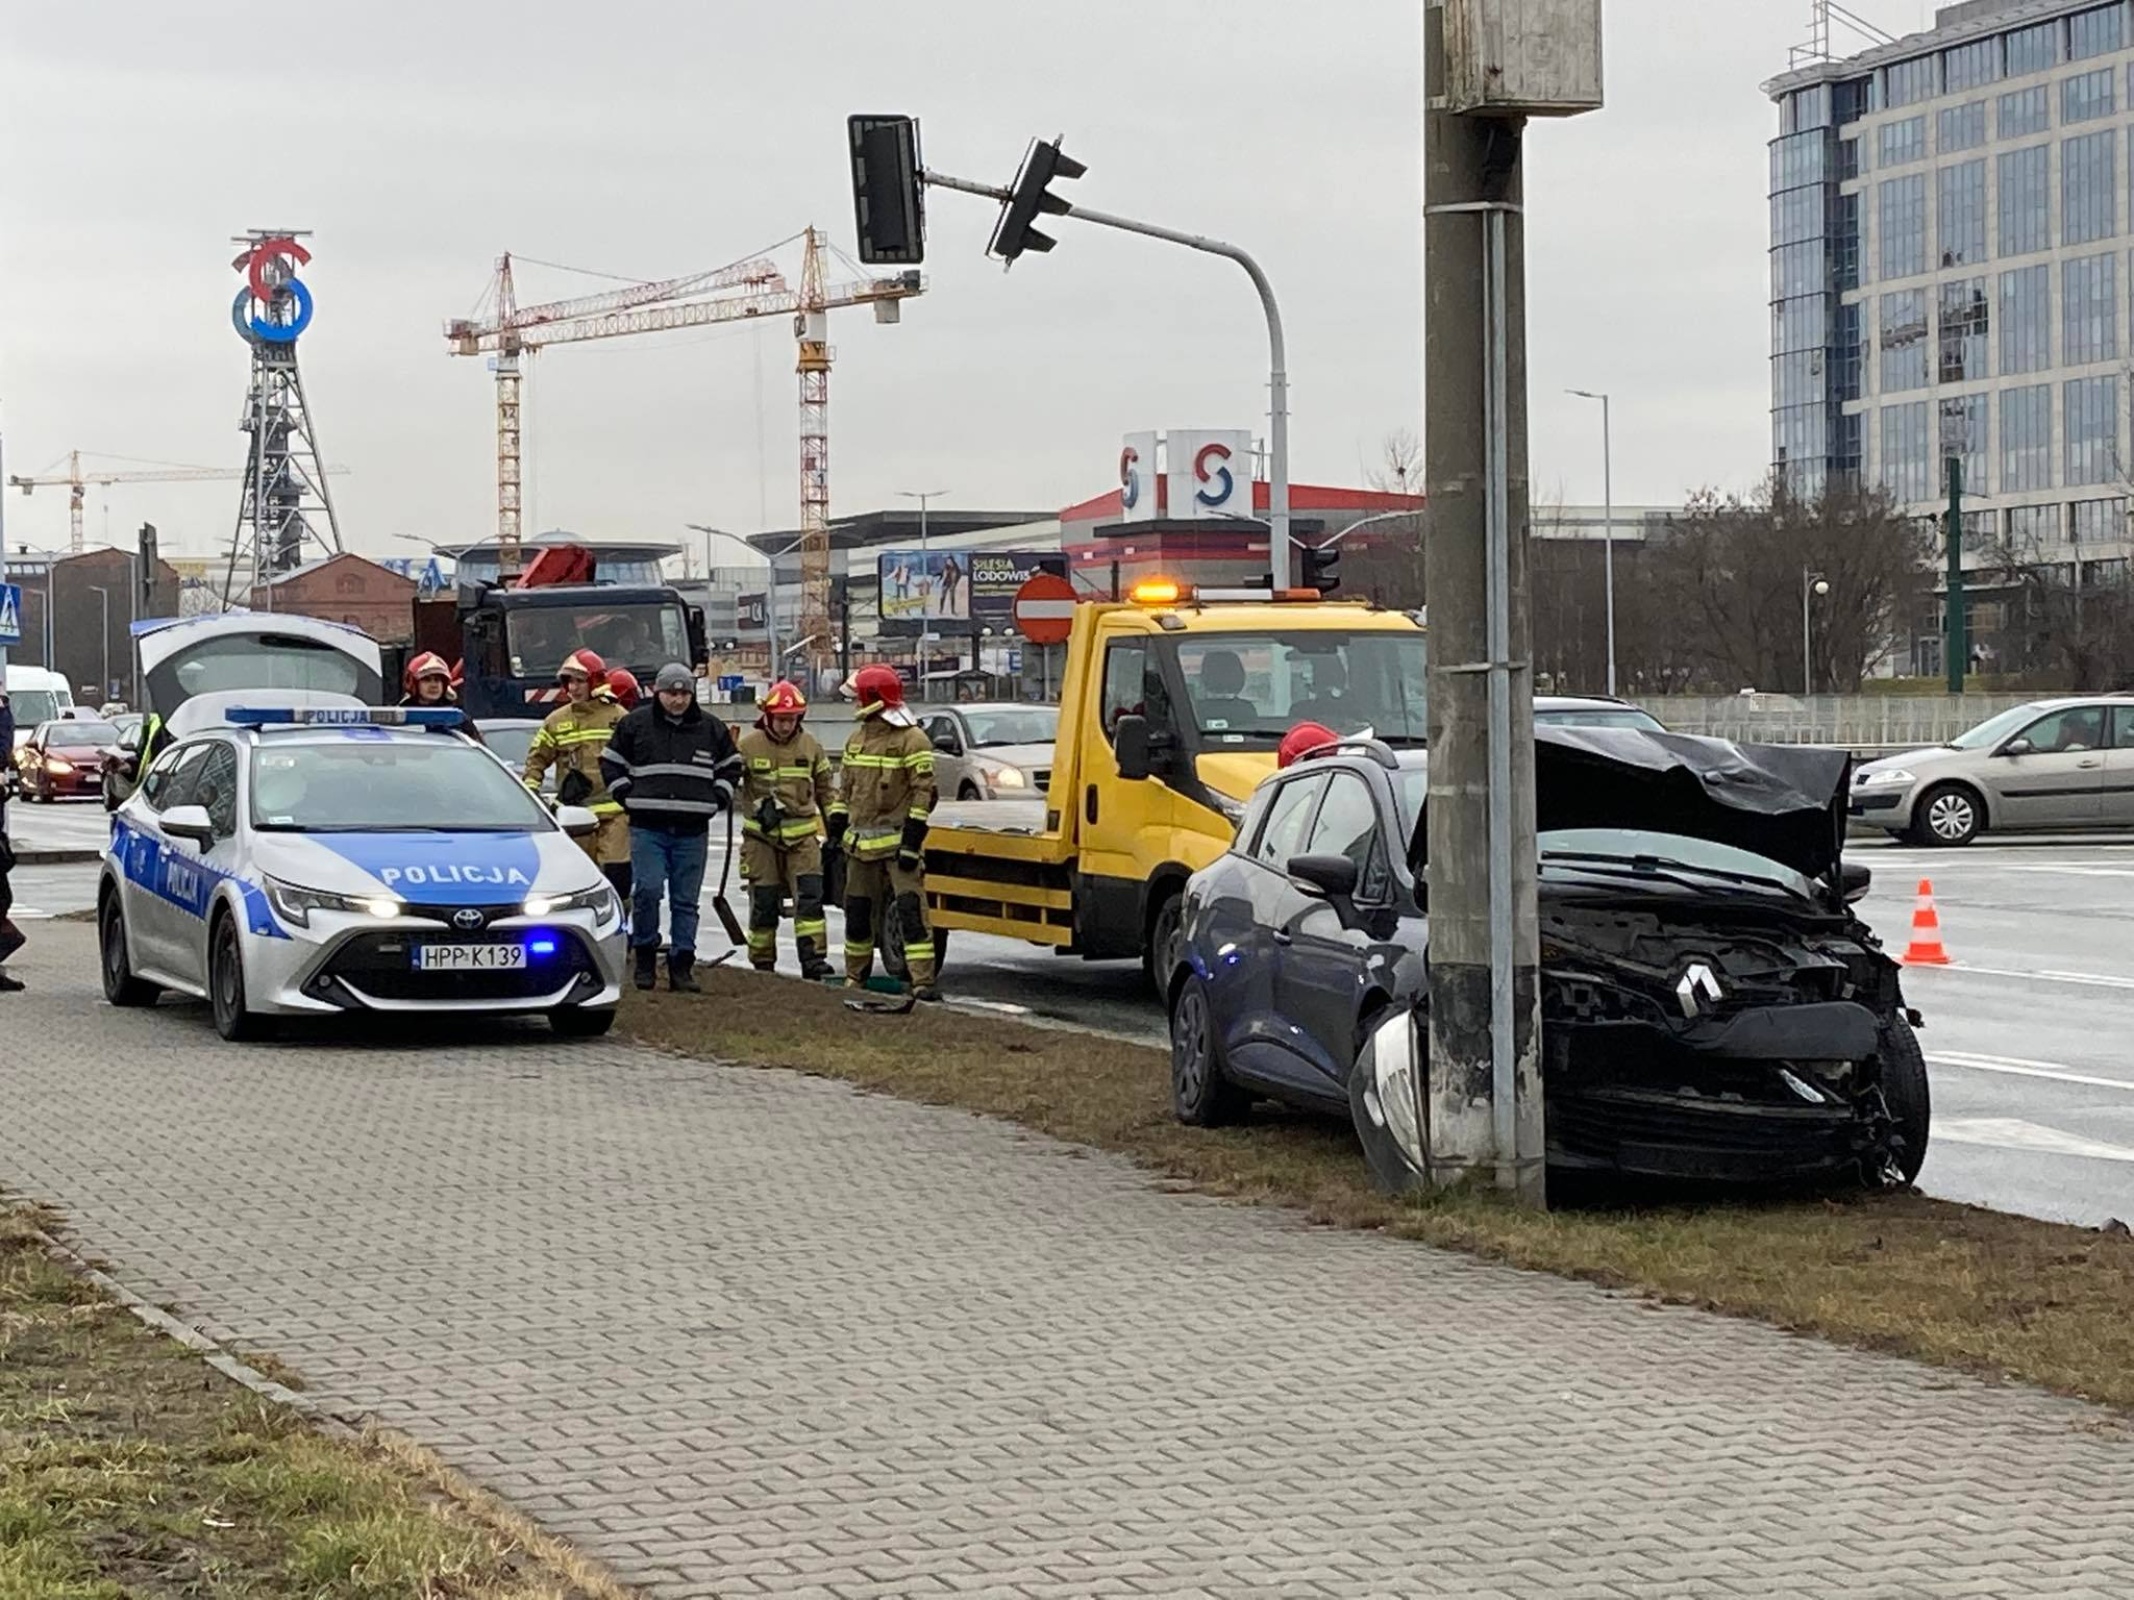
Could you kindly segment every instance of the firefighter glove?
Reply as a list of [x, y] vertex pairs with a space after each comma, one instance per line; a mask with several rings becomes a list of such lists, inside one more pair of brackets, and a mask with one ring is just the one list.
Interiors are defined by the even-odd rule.
[[924, 818], [907, 818], [903, 825], [897, 859], [900, 865], [909, 870], [917, 870], [923, 863], [923, 846], [928, 825]]

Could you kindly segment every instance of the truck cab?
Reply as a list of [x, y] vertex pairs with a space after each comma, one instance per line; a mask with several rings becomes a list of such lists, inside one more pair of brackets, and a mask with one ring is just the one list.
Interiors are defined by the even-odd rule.
[[1041, 805], [1034, 801], [949, 802], [937, 807], [927, 841], [929, 914], [936, 925], [1020, 938], [1088, 959], [1140, 958], [1153, 975], [1165, 972], [1179, 931], [1179, 898], [1187, 877], [1227, 850], [1253, 790], [1275, 767], [1279, 740], [1298, 721], [1318, 721], [1343, 734], [1368, 730], [1391, 745], [1421, 745], [1425, 736], [1425, 633], [1420, 618], [1358, 602], [1323, 600], [1313, 591], [1191, 591], [1170, 583], [1149, 583], [1124, 602], [1079, 605], [1072, 623], [1050, 786]]

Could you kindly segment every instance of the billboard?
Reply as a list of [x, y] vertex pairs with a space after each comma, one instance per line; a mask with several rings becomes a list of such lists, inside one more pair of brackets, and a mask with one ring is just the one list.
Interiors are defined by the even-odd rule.
[[931, 630], [965, 635], [987, 627], [1003, 632], [1013, 627], [1012, 607], [1016, 591], [1041, 569], [1065, 576], [1066, 559], [1059, 551], [1022, 551], [888, 549], [877, 554], [881, 633], [910, 636]]
[[1158, 435], [1152, 430], [1124, 435], [1119, 462], [1119, 476], [1121, 496], [1121, 521], [1131, 522], [1156, 520], [1160, 513], [1157, 485]]

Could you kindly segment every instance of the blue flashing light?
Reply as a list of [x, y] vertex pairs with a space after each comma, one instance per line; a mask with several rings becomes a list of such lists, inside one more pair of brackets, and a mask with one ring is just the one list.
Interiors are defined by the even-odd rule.
[[232, 707], [223, 714], [227, 724], [241, 727], [314, 726], [373, 727], [398, 726], [454, 728], [466, 722], [465, 713], [457, 708], [369, 707]]
[[531, 956], [546, 956], [555, 954], [558, 947], [557, 941], [552, 937], [538, 937], [529, 941], [527, 948]]

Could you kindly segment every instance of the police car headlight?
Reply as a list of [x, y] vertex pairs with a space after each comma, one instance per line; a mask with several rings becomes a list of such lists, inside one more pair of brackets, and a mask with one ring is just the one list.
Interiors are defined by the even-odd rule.
[[528, 896], [521, 908], [521, 915], [531, 918], [543, 918], [573, 911], [588, 910], [595, 912], [597, 920], [606, 921], [620, 914], [619, 901], [611, 885], [604, 883], [593, 888], [566, 896]]
[[383, 920], [399, 917], [404, 909], [402, 902], [390, 896], [350, 896], [300, 888], [269, 877], [265, 881], [266, 893], [275, 912], [287, 922], [297, 927], [309, 927], [309, 913], [317, 911], [364, 915]]

